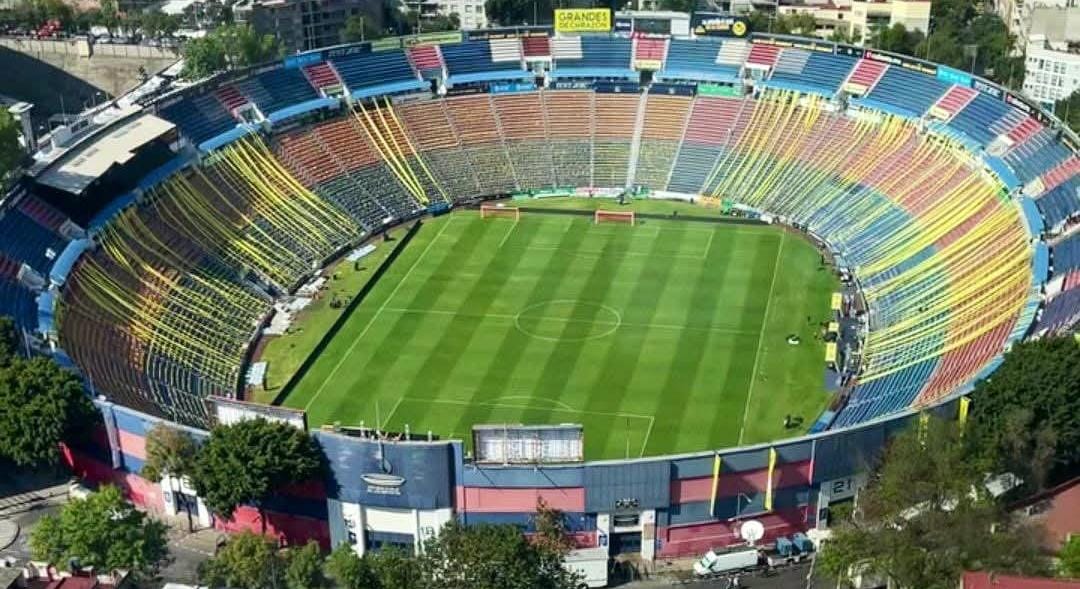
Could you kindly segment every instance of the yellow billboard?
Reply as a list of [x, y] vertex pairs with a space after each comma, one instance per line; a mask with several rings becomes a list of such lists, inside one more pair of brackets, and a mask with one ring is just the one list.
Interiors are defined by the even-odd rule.
[[610, 9], [555, 9], [555, 31], [560, 33], [567, 32], [603, 32], [610, 31], [612, 26]]

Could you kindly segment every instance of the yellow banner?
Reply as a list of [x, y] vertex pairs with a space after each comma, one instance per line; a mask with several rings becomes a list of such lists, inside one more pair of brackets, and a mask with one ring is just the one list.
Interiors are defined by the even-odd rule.
[[775, 448], [770, 448], [769, 455], [768, 475], [765, 500], [764, 506], [766, 511], [773, 511], [773, 480], [777, 457], [777, 453]]
[[962, 433], [966, 426], [968, 418], [971, 401], [970, 397], [961, 397], [959, 401], [958, 416], [959, 425]]
[[721, 470], [721, 458], [719, 454], [714, 454], [714, 460], [710, 501], [710, 509], [709, 514], [711, 518], [715, 513], [715, 504], [717, 496], [720, 470]]
[[555, 32], [603, 32], [610, 31], [612, 26], [610, 9], [555, 9]]

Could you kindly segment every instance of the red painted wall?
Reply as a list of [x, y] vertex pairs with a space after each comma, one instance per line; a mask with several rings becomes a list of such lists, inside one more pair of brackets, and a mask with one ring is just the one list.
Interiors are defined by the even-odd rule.
[[585, 488], [501, 488], [456, 487], [456, 508], [463, 513], [531, 513], [535, 511], [538, 499], [543, 499], [549, 507], [567, 512], [579, 513], [584, 511], [585, 501]]
[[[657, 535], [661, 542], [658, 557], [699, 556], [713, 548], [726, 546], [743, 542], [738, 535], [738, 526], [741, 522], [715, 522], [710, 523], [658, 528]], [[779, 536], [789, 535], [806, 529], [806, 507], [794, 510], [774, 513], [753, 518], [764, 523], [766, 530], [764, 542], [768, 542]]]

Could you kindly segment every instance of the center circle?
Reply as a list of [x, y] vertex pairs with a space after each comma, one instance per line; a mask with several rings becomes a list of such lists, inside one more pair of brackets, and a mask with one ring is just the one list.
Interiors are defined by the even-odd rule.
[[537, 339], [554, 342], [578, 342], [602, 338], [614, 333], [622, 323], [621, 315], [616, 309], [601, 303], [572, 299], [556, 299], [531, 304], [521, 310], [514, 318], [516, 328], [524, 334]]

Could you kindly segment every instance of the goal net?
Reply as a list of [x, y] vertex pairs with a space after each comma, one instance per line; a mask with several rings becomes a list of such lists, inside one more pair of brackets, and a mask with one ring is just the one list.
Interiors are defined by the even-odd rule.
[[607, 223], [607, 222], [624, 223], [635, 225], [635, 213], [631, 211], [616, 211], [596, 210], [594, 214], [594, 224]]
[[511, 207], [492, 205], [481, 205], [480, 210], [481, 218], [501, 217], [512, 218], [516, 220], [520, 218], [520, 209], [517, 207]]

